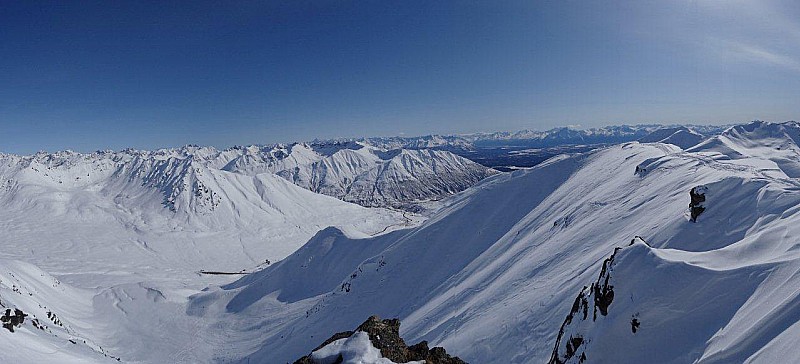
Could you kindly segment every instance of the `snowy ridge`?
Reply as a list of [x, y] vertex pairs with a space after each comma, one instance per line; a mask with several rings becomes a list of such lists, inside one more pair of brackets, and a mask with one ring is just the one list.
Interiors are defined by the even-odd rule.
[[[774, 135], [768, 130], [793, 128], [792, 124], [755, 123], [744, 127], [746, 141], [728, 132], [711, 145], [738, 151], [736, 157], [697, 148], [685, 152], [671, 145], [628, 143], [586, 154], [558, 157], [529, 170], [494, 176], [459, 195], [455, 202], [417, 228], [397, 233], [380, 253], [359, 255], [357, 239], [341, 240], [323, 255], [312, 250], [299, 250], [283, 264], [263, 271], [230, 286], [222, 287], [194, 297], [189, 312], [200, 317], [220, 317], [218, 327], [246, 340], [245, 360], [261, 362], [293, 360], [317, 345], [313, 332], [326, 336], [357, 324], [366, 312], [403, 320], [402, 336], [411, 341], [427, 340], [470, 362], [524, 363], [549, 361], [554, 351], [564, 360], [578, 360], [584, 352], [588, 362], [693, 362], [710, 363], [764, 361], [800, 356], [796, 351], [798, 307], [796, 290], [800, 257], [797, 253], [799, 185], [762, 151], [761, 134]], [[341, 278], [338, 283], [327, 282], [328, 293], [302, 295], [280, 277], [300, 275], [307, 260]], [[564, 359], [567, 342], [557, 340], [566, 315], [584, 289], [588, 315], [565, 325], [563, 338], [582, 336], [582, 345], [572, 342], [573, 359]], [[594, 319], [594, 297], [586, 293], [592, 284], [606, 284], [615, 294]], [[690, 191], [704, 185], [704, 210], [692, 223], [689, 209]], [[357, 263], [348, 272], [325, 258], [338, 249]], [[292, 303], [275, 293], [289, 289], [307, 298]], [[241, 322], [258, 322], [258, 333], [245, 328]], [[611, 263], [606, 259], [620, 246]], [[636, 236], [642, 236], [632, 246], [626, 246]]]
[[637, 140], [644, 143], [656, 143], [672, 144], [678, 146], [683, 149], [688, 149], [698, 144], [706, 138], [705, 136], [689, 128], [682, 126], [678, 126], [678, 127], [659, 129]]

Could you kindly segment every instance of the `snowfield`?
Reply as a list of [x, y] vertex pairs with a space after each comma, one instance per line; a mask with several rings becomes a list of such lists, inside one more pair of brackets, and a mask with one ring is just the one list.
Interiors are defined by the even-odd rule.
[[[698, 143], [692, 131], [664, 132], [654, 143], [630, 142], [586, 153], [557, 156], [533, 168], [493, 175], [449, 199], [428, 220], [387, 209], [366, 208], [317, 194], [257, 168], [224, 167], [253, 165], [231, 158], [220, 163], [198, 151], [188, 162], [170, 153], [89, 158], [79, 155], [0, 158], [0, 230], [0, 303], [30, 315], [11, 332], [0, 328], [0, 362], [76, 361], [89, 362], [206, 362], [285, 363], [301, 358], [333, 334], [356, 326], [371, 315], [402, 320], [400, 335], [409, 343], [425, 340], [471, 363], [606, 363], [623, 362], [696, 363], [769, 362], [798, 360], [800, 339], [800, 244], [800, 124], [756, 122], [735, 127]], [[380, 362], [374, 348], [356, 335], [316, 352], [321, 358], [345, 352], [352, 362]], [[254, 272], [243, 276], [197, 274], [201, 270]], [[57, 314], [64, 327], [49, 322], [46, 309]], [[44, 330], [33, 327], [32, 316], [49, 327]]]

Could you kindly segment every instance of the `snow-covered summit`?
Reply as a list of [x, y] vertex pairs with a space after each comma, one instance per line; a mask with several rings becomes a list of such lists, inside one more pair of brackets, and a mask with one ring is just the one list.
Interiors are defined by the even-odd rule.
[[675, 145], [683, 149], [687, 149], [698, 144], [706, 138], [706, 137], [690, 128], [683, 126], [679, 126], [675, 127], [658, 129], [647, 135], [639, 139], [640, 142], [647, 143], [653, 143], [655, 142]]

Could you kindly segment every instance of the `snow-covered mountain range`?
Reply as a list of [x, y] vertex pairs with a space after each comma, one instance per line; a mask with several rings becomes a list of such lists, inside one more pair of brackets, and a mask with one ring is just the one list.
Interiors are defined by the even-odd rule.
[[[238, 337], [249, 337], [246, 358], [252, 361], [287, 361], [304, 355], [324, 337], [358, 324], [367, 313], [402, 319], [401, 335], [408, 341], [427, 340], [472, 363], [580, 362], [665, 362], [686, 363], [766, 362], [799, 355], [792, 349], [797, 339], [796, 271], [800, 268], [796, 247], [799, 183], [792, 177], [798, 160], [796, 137], [800, 127], [796, 124], [755, 123], [733, 128], [687, 151], [668, 144], [625, 143], [593, 152], [554, 158], [532, 169], [495, 176], [458, 195], [457, 201], [417, 228], [366, 241], [330, 229], [322, 231], [302, 249], [280, 263], [228, 285], [193, 297], [189, 312], [198, 317], [219, 317], [218, 330], [228, 330]], [[303, 273], [311, 270], [328, 281], [308, 291], [291, 276], [317, 282]], [[704, 191], [703, 211], [692, 222], [692, 191]]]
[[[220, 149], [194, 147], [166, 150], [0, 156], [0, 304], [4, 310], [0, 358], [4, 362], [224, 362], [285, 363], [303, 357], [335, 333], [353, 329], [372, 315], [401, 319], [400, 334], [406, 342], [426, 341], [470, 363], [771, 362], [800, 357], [795, 345], [800, 337], [798, 284], [800, 220], [800, 124], [755, 122], [732, 127], [712, 137], [693, 127], [649, 132], [631, 141], [586, 152], [556, 156], [530, 169], [495, 174], [469, 187], [436, 182], [445, 175], [466, 182], [476, 166], [447, 152], [422, 149], [391, 151], [361, 141]], [[316, 192], [369, 205], [437, 198], [419, 194], [425, 187], [452, 196], [429, 218], [382, 208], [367, 208]], [[381, 194], [351, 193], [371, 183]], [[199, 271], [216, 271], [241, 275], [207, 275]]]
[[[512, 132], [474, 133], [469, 134], [447, 135], [430, 135], [415, 137], [377, 137], [339, 140], [341, 141], [358, 142], [386, 149], [440, 149], [453, 151], [461, 155], [466, 151], [470, 151], [478, 147], [509, 146], [524, 146], [532, 148], [543, 148], [567, 145], [613, 144], [628, 142], [646, 138], [648, 142], [657, 142], [680, 130], [699, 135], [704, 139], [721, 133], [729, 127], [717, 125], [677, 125], [639, 124], [637, 125], [617, 125], [594, 128], [560, 127], [547, 130], [524, 130]], [[660, 138], [654, 139], [659, 135], [666, 134]], [[649, 135], [656, 132], [654, 136]]]
[[407, 207], [410, 203], [445, 197], [461, 191], [493, 173], [491, 169], [446, 151], [426, 149], [397, 149], [388, 151], [376, 149], [369, 146], [364, 146], [358, 149], [341, 149], [313, 163], [279, 171], [277, 175], [309, 190], [366, 206], [386, 207]]
[[103, 151], [87, 154], [69, 152], [41, 153], [31, 156], [0, 155], [0, 176], [4, 176], [5, 185], [35, 181], [65, 188], [92, 186], [107, 190], [105, 184], [126, 185], [114, 187], [121, 191], [131, 189], [126, 184], [143, 184], [163, 194], [163, 204], [175, 212], [211, 213], [226, 197], [218, 187], [211, 188], [216, 179], [232, 177], [227, 172], [250, 177], [277, 175], [306, 189], [370, 207], [404, 207], [419, 201], [440, 199], [462, 190], [493, 173], [490, 169], [448, 152], [423, 149], [382, 149], [356, 142], [328, 142], [324, 143], [298, 143], [287, 145], [236, 147], [224, 150], [207, 147], [186, 146], [182, 148], [151, 151], [126, 150], [119, 152]]

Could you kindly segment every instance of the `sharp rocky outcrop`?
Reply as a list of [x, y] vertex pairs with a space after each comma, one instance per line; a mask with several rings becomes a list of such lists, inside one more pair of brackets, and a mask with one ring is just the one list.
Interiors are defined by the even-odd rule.
[[[617, 247], [611, 255], [603, 261], [602, 267], [598, 278], [589, 287], [585, 286], [581, 289], [564, 321], [561, 326], [548, 364], [584, 363], [587, 359], [587, 355], [585, 351], [585, 345], [589, 340], [582, 329], [582, 324], [597, 321], [599, 312], [601, 316], [608, 316], [609, 309], [615, 297], [614, 286], [612, 282], [612, 273], [616, 256], [622, 248]], [[637, 318], [635, 323], [631, 323], [634, 334], [640, 325]], [[645, 242], [638, 237], [631, 241], [631, 246], [638, 240]]]
[[[373, 347], [379, 349], [382, 357], [397, 363], [404, 363], [421, 361], [427, 364], [466, 364], [460, 358], [449, 355], [444, 348], [439, 347], [429, 348], [428, 343], [423, 341], [409, 347], [399, 335], [400, 319], [381, 319], [377, 316], [371, 316], [354, 330], [337, 333], [326, 340], [309, 354], [297, 360], [294, 364], [320, 364], [314, 358], [313, 353], [338, 340], [349, 338], [358, 332], [366, 332]], [[338, 363], [342, 360], [340, 356]]]
[[706, 208], [705, 206], [707, 187], [705, 186], [696, 186], [690, 190], [690, 195], [691, 201], [689, 205], [690, 211], [690, 221], [696, 222], [698, 217], [704, 212]]

